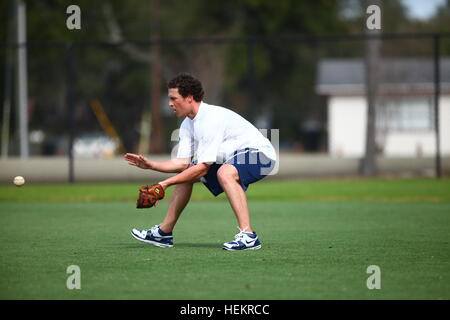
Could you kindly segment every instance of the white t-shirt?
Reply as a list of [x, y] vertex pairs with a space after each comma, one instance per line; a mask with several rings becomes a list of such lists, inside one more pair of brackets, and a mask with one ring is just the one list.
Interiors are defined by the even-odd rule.
[[247, 148], [253, 148], [263, 152], [269, 159], [276, 160], [276, 153], [270, 141], [255, 127], [248, 121], [236, 113], [228, 109], [218, 106], [211, 105], [201, 102], [198, 112], [192, 120], [186, 116], [180, 127], [179, 136], [180, 139], [178, 147], [177, 158], [191, 158], [198, 163], [210, 163], [214, 162], [223, 163], [232, 157], [234, 152], [240, 150]]

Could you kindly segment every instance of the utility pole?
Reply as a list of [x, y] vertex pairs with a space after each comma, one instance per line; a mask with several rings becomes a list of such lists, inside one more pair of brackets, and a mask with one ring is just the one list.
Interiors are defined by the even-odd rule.
[[26, 6], [24, 0], [15, 0], [16, 15], [17, 21], [17, 28], [16, 32], [17, 48], [17, 106], [19, 125], [19, 133], [20, 155], [21, 158], [28, 158], [29, 154], [28, 131], [28, 106], [27, 67], [27, 57], [26, 34]]

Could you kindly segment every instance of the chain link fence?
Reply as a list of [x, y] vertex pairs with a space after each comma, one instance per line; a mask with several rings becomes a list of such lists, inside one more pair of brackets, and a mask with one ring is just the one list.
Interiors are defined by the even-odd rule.
[[[279, 145], [282, 152], [326, 154], [338, 158], [364, 158], [366, 151], [368, 121], [374, 121], [376, 156], [413, 158], [450, 156], [450, 37], [446, 35], [420, 34], [370, 36], [365, 35], [312, 37], [306, 36], [250, 38], [186, 39], [140, 42], [106, 43], [27, 43], [28, 99], [28, 140], [31, 156], [46, 156], [82, 158], [111, 158], [124, 152], [169, 154], [176, 142], [171, 139], [173, 130], [179, 127], [181, 120], [174, 117], [168, 108], [166, 82], [179, 72], [188, 72], [199, 78], [204, 85], [206, 102], [227, 107], [241, 114], [261, 129], [279, 129]], [[17, 50], [24, 47], [3, 43], [0, 48], [2, 114], [2, 157], [20, 156], [16, 63]], [[368, 81], [374, 86], [375, 117], [368, 120]], [[377, 52], [369, 52], [367, 43], [379, 41]], [[368, 70], [369, 57], [376, 60], [376, 68]]]

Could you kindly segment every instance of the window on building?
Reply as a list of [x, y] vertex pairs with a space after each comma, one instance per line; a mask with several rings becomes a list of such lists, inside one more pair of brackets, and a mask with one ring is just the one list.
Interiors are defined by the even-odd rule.
[[434, 126], [433, 125], [434, 112], [433, 105], [433, 101], [432, 97], [425, 97], [384, 97], [379, 99], [377, 106], [377, 117], [376, 122], [379, 129], [385, 130], [408, 131], [413, 131], [432, 130]]

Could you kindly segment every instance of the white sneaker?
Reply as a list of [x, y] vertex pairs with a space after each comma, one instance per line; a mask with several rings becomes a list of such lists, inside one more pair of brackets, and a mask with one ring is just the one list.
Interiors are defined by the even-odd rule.
[[155, 225], [155, 226], [148, 230], [132, 229], [131, 233], [134, 238], [140, 241], [152, 244], [159, 247], [173, 247], [173, 237], [172, 232], [168, 233], [163, 232], [159, 227], [159, 225]]
[[261, 244], [255, 232], [245, 232], [247, 228], [246, 227], [243, 231], [238, 228], [240, 231], [239, 233], [235, 235], [235, 240], [230, 242], [224, 243], [223, 245], [223, 249], [232, 251], [243, 250], [256, 250], [261, 248]]

